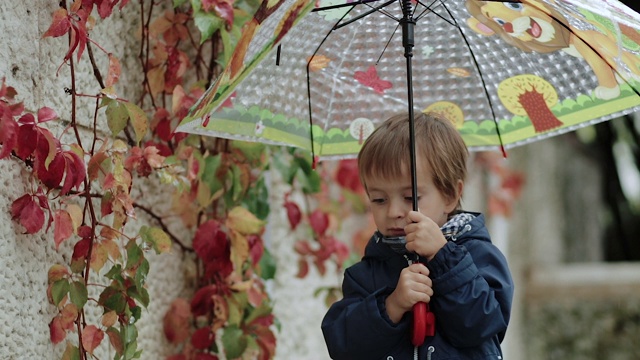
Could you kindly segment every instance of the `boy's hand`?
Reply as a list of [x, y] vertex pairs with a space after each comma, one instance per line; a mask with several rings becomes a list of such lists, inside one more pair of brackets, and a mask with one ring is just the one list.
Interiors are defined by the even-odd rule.
[[401, 319], [405, 312], [410, 311], [415, 303], [422, 302], [429, 303], [433, 294], [432, 283], [429, 277], [429, 270], [424, 264], [418, 263], [414, 263], [403, 269], [400, 275], [396, 288], [387, 298], [385, 304], [388, 316], [394, 323], [398, 323]]
[[406, 236], [406, 246], [407, 250], [411, 251], [431, 260], [440, 249], [445, 246], [447, 242], [439, 226], [433, 220], [421, 213], [416, 211], [410, 211], [407, 217], [408, 224], [404, 228]]

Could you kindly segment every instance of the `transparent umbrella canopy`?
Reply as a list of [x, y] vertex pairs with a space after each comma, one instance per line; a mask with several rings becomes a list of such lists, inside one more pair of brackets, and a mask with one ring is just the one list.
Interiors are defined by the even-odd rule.
[[[640, 16], [619, 2], [610, 0], [547, 0], [512, 2], [466, 0], [446, 0], [412, 3], [408, 20], [413, 34], [412, 54], [408, 60], [403, 42], [403, 4], [396, 1], [368, 1], [320, 0], [317, 4], [308, 0], [283, 0], [264, 3], [243, 29], [242, 37], [228, 66], [180, 124], [177, 131], [299, 147], [309, 150], [321, 158], [355, 156], [364, 140], [380, 122], [392, 115], [409, 110], [436, 112], [456, 124], [470, 150], [508, 148], [560, 134], [636, 111], [640, 105], [640, 31]], [[412, 73], [407, 73], [407, 62], [412, 63]]]

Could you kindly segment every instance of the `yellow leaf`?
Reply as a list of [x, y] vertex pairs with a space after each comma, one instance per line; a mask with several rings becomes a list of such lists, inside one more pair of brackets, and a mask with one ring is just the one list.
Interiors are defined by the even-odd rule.
[[69, 204], [67, 207], [67, 212], [68, 212], [70, 216], [72, 221], [74, 234], [77, 234], [77, 230], [80, 226], [82, 224], [83, 214], [82, 209], [76, 204]]
[[132, 103], [128, 102], [124, 104], [126, 108], [128, 113], [136, 135], [136, 140], [139, 145], [140, 142], [146, 134], [149, 126], [149, 122], [147, 116], [143, 110], [139, 107]]
[[122, 253], [116, 241], [112, 240], [105, 240], [101, 242], [101, 243], [104, 248], [106, 253], [114, 260], [118, 260], [122, 257]]
[[117, 99], [117, 94], [113, 86], [113, 85], [109, 86], [108, 86], [102, 89], [100, 92], [109, 98], [114, 100]]
[[230, 253], [231, 260], [234, 265], [234, 269], [240, 274], [242, 273], [243, 265], [249, 256], [249, 245], [248, 241], [244, 235], [234, 230], [230, 230], [231, 250], [231, 255]]
[[157, 67], [150, 69], [147, 75], [152, 96], [155, 97], [163, 90], [165, 86], [165, 82], [164, 78], [165, 72], [162, 67]]
[[90, 266], [93, 271], [97, 273], [102, 269], [107, 261], [108, 255], [106, 249], [100, 242], [96, 242], [93, 246], [91, 257]]
[[155, 251], [159, 254], [167, 252], [171, 249], [171, 240], [164, 230], [156, 227], [149, 227], [146, 232], [146, 236], [143, 236], [143, 240], [144, 239], [151, 242]]
[[116, 312], [112, 310], [106, 313], [102, 316], [102, 318], [101, 322], [104, 327], [108, 328], [114, 325], [118, 319], [118, 316]]
[[470, 74], [466, 69], [460, 68], [448, 68], [447, 71], [453, 75], [460, 77], [469, 77], [470, 75]]
[[226, 222], [226, 226], [230, 229], [234, 230], [240, 233], [245, 235], [254, 234], [261, 234], [263, 231], [265, 222], [259, 219], [252, 213], [245, 208], [239, 206], [232, 209], [228, 215]]

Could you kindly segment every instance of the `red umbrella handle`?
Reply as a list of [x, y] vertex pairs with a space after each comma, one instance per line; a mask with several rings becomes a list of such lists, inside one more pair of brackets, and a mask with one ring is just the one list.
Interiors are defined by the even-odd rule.
[[412, 344], [415, 346], [420, 346], [424, 341], [427, 336], [435, 336], [435, 317], [433, 313], [429, 311], [428, 303], [420, 302], [413, 305], [413, 323]]

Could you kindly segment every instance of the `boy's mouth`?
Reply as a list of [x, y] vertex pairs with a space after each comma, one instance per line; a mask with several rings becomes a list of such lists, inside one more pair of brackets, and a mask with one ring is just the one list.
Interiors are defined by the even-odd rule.
[[387, 236], [396, 237], [401, 236], [405, 236], [405, 232], [403, 228], [391, 228], [387, 229]]

